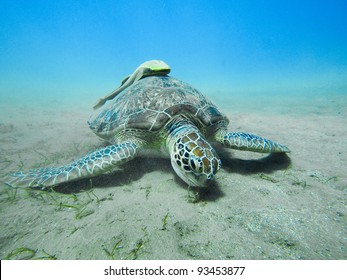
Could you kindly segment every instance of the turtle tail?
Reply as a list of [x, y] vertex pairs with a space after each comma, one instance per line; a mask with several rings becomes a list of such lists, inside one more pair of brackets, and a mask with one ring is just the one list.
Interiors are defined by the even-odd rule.
[[57, 185], [61, 183], [74, 181], [79, 179], [93, 177], [113, 169], [122, 162], [132, 159], [136, 153], [136, 144], [129, 142], [120, 144], [107, 146], [91, 153], [69, 164], [59, 167], [53, 167], [34, 169], [22, 172], [17, 172], [9, 174], [5, 180], [5, 184], [14, 187], [38, 187], [44, 189], [44, 188]]

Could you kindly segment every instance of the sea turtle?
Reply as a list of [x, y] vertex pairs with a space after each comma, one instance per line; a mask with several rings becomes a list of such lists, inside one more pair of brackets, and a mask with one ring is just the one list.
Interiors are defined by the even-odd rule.
[[97, 109], [104, 105], [108, 101], [106, 100], [111, 100], [123, 90], [142, 78], [149, 76], [156, 75], [156, 76], [165, 75], [169, 74], [171, 70], [169, 66], [163, 61], [159, 60], [151, 60], [143, 63], [134, 71], [134, 73], [126, 77], [121, 81], [121, 85], [115, 90], [108, 95], [102, 98], [100, 98], [93, 108]]
[[14, 186], [34, 186], [43, 188], [83, 178], [93, 177], [114, 169], [121, 164], [134, 158], [142, 153], [155, 150], [170, 156], [172, 166], [178, 176], [190, 186], [199, 187], [206, 187], [221, 167], [221, 161], [214, 148], [210, 145], [209, 140], [228, 148], [251, 151], [262, 153], [286, 153], [290, 150], [285, 146], [264, 138], [255, 135], [242, 132], [228, 132], [227, 127], [229, 120], [207, 97], [188, 84], [170, 76], [150, 76], [135, 82], [123, 91], [110, 102], [94, 114], [88, 122], [93, 132], [110, 143], [110, 145], [99, 149], [71, 163], [57, 168], [51, 167], [32, 170], [10, 174], [7, 184]]

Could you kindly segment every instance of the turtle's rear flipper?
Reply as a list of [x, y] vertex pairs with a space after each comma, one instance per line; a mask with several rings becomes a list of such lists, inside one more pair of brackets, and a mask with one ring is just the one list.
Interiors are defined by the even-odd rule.
[[264, 153], [279, 153], [283, 152], [288, 153], [291, 151], [285, 146], [280, 144], [264, 138], [255, 135], [242, 132], [221, 132], [216, 135], [216, 140], [221, 143], [225, 146], [234, 149]]
[[84, 178], [93, 177], [113, 169], [120, 164], [135, 157], [137, 150], [136, 144], [130, 142], [107, 146], [89, 154], [84, 157], [69, 164], [56, 168], [52, 167], [29, 170], [28, 171], [12, 173], [8, 175], [5, 181], [7, 185], [14, 187], [37, 187], [44, 188], [57, 185], [61, 183], [68, 182]]

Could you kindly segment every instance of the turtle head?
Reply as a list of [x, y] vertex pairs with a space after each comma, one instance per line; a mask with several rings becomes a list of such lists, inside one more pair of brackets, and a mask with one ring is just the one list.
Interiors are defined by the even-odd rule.
[[179, 177], [189, 185], [197, 187], [207, 187], [221, 166], [221, 162], [216, 152], [208, 142], [197, 132], [190, 132], [190, 133], [176, 137], [171, 151], [171, 163], [173, 168]]

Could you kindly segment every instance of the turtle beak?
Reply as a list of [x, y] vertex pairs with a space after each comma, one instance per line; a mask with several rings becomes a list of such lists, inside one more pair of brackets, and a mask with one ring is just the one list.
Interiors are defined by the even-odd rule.
[[172, 165], [173, 168], [178, 176], [186, 183], [190, 186], [195, 187], [199, 187], [204, 188], [209, 187], [210, 184], [213, 180], [215, 174], [213, 173], [207, 175], [203, 173], [198, 173], [193, 171], [189, 172], [185, 171], [187, 170], [182, 170], [179, 166], [178, 167], [175, 161], [171, 161]]
[[189, 180], [192, 182], [188, 185], [196, 187], [204, 187], [202, 188], [208, 187], [213, 180], [213, 177], [215, 176], [212, 175], [208, 177], [207, 177], [203, 174], [195, 174], [195, 176], [190, 178], [193, 180]]

